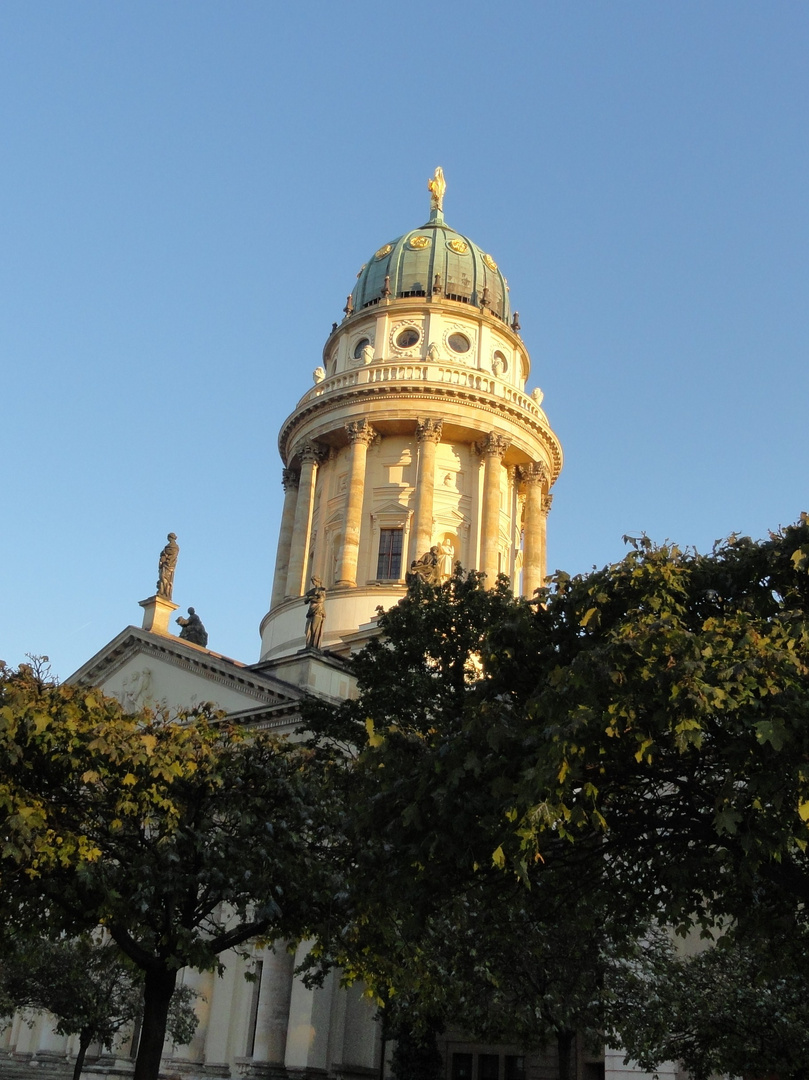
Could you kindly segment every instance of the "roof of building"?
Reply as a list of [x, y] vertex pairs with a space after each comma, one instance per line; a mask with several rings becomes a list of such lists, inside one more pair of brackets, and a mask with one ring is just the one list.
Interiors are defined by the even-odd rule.
[[484, 309], [506, 323], [510, 322], [511, 316], [507, 282], [493, 258], [467, 237], [452, 229], [445, 223], [442, 210], [434, 207], [426, 223], [381, 246], [362, 267], [350, 299], [349, 314], [371, 307], [385, 297], [395, 298], [432, 295], [469, 304]]

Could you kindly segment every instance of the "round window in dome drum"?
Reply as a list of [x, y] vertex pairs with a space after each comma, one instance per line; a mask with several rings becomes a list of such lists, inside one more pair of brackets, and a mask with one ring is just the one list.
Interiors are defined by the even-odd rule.
[[353, 351], [353, 355], [354, 359], [360, 359], [364, 348], [371, 343], [367, 337], [364, 337], [358, 341]]
[[452, 333], [448, 339], [448, 343], [451, 349], [457, 353], [465, 353], [469, 351], [470, 347], [470, 341], [465, 335], [458, 333]]
[[418, 331], [412, 328], [409, 328], [402, 331], [397, 338], [396, 343], [399, 348], [409, 348], [418, 343], [420, 336]]

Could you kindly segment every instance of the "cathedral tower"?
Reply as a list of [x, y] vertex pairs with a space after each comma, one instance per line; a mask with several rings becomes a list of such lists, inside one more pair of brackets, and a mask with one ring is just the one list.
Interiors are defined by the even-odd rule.
[[493, 257], [445, 223], [443, 213], [444, 180], [440, 168], [429, 182], [432, 206], [428, 222], [379, 247], [360, 270], [341, 323], [335, 325], [324, 346], [322, 365], [314, 369], [314, 383], [282, 426], [279, 438], [285, 495], [270, 609], [262, 624], [262, 662], [286, 657], [304, 647], [301, 600], [314, 576], [327, 588], [324, 646], [338, 652], [348, 649], [347, 639], [372, 620], [378, 606], [388, 607], [403, 595], [409, 564], [425, 556], [438, 564], [436, 575], [448, 576], [454, 561], [485, 572], [489, 581], [507, 573], [517, 593], [530, 597], [545, 577], [545, 531], [551, 488], [562, 467], [561, 447], [541, 406], [541, 391], [526, 392], [531, 362], [520, 335], [517, 314], [511, 312], [507, 282]]

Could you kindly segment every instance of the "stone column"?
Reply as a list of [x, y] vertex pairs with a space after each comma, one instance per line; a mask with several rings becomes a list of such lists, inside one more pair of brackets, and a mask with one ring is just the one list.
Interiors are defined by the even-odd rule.
[[542, 485], [547, 479], [547, 470], [543, 464], [535, 462], [520, 468], [520, 476], [526, 488], [524, 536], [522, 595], [529, 599], [533, 598], [535, 590], [543, 585], [545, 572], [544, 563], [543, 494]]
[[291, 539], [286, 588], [286, 597], [300, 597], [305, 591], [305, 580], [314, 497], [317, 465], [322, 456], [320, 448], [312, 441], [306, 441], [301, 452], [301, 466], [298, 493]]
[[261, 955], [263, 966], [260, 986], [253, 1055], [254, 1062], [268, 1063], [283, 1068], [285, 1056], [295, 958], [286, 949], [283, 942], [277, 942], [277, 948], [267, 948]]
[[419, 558], [429, 550], [432, 541], [434, 506], [435, 464], [437, 444], [441, 441], [443, 421], [439, 419], [425, 419], [417, 424], [416, 433], [419, 448], [415, 500], [414, 518], [408, 563]]
[[498, 572], [500, 510], [502, 459], [509, 445], [508, 440], [504, 437], [491, 432], [480, 446], [484, 459], [481, 558], [481, 569], [487, 576], [486, 586], [491, 588], [495, 585]]
[[553, 497], [551, 494], [546, 494], [543, 499], [541, 514], [541, 567], [542, 581], [543, 583], [547, 575], [547, 545], [546, 541], [547, 533], [547, 518], [551, 508]]
[[299, 483], [299, 474], [293, 469], [283, 468], [282, 483], [285, 492], [274, 575], [271, 601], [270, 606], [271, 610], [283, 601], [286, 591], [289, 562]]
[[368, 421], [364, 419], [346, 424], [346, 429], [350, 443], [348, 476], [342, 540], [338, 560], [336, 585], [356, 587], [356, 580], [365, 483], [367, 449], [376, 436], [376, 432]]

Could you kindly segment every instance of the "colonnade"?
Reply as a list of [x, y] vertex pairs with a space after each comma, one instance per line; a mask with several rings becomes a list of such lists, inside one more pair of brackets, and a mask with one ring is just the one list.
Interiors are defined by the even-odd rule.
[[[304, 942], [292, 953], [280, 942], [275, 949], [266, 946], [246, 960], [231, 950], [221, 956], [225, 970], [219, 978], [213, 973], [182, 969], [181, 982], [195, 991], [199, 1025], [188, 1046], [164, 1046], [164, 1065], [173, 1073], [227, 1077], [236, 1075], [262, 1080], [295, 1074], [325, 1076], [334, 1064], [352, 1075], [374, 1075], [379, 1068], [380, 1034], [373, 1009], [363, 997], [361, 985], [344, 992], [332, 973], [326, 978], [322, 987], [308, 988], [293, 972], [304, 960], [310, 945]], [[55, 1018], [40, 1011], [29, 1025], [27, 1016], [20, 1012], [0, 1035], [0, 1058], [42, 1067], [66, 1065], [77, 1049], [77, 1036], [61, 1036], [54, 1031]], [[98, 1056], [100, 1047], [90, 1047], [90, 1061], [101, 1076], [126, 1076], [133, 1064], [131, 1036], [127, 1033], [115, 1050]], [[253, 981], [244, 979], [245, 971], [252, 971]]]
[[[301, 597], [307, 590], [306, 576], [318, 470], [328, 451], [312, 439], [305, 441], [298, 450], [299, 469], [284, 468], [282, 480], [285, 492], [270, 609], [282, 603], [285, 598]], [[348, 467], [339, 548], [336, 555], [334, 588], [349, 588], [357, 586], [368, 449], [381, 436], [368, 419], [362, 419], [345, 424], [348, 447]], [[517, 477], [525, 492], [523, 572], [522, 594], [531, 598], [545, 578], [546, 523], [552, 497], [547, 492], [551, 475], [543, 462], [532, 462], [517, 468]], [[502, 462], [510, 444], [506, 437], [493, 431], [475, 446], [484, 467], [480, 508], [480, 568], [492, 584], [500, 571]], [[433, 543], [435, 478], [437, 448], [442, 439], [444, 421], [430, 417], [416, 422], [417, 461], [413, 516], [407, 564], [423, 555]]]

